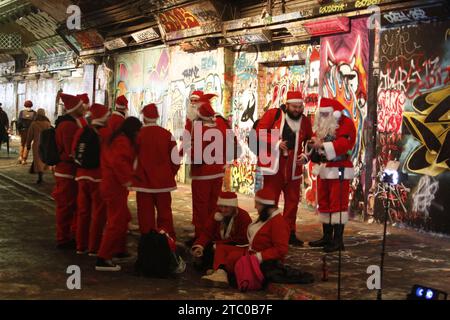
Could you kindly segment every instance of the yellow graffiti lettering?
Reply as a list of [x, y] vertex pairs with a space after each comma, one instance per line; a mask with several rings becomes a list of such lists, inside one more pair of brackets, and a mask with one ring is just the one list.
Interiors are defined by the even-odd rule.
[[381, 0], [359, 0], [355, 2], [355, 8], [367, 7], [373, 5], [377, 5], [381, 3]]
[[347, 6], [347, 4], [346, 3], [342, 3], [340, 4], [336, 4], [320, 7], [319, 12], [320, 14], [337, 12], [345, 10], [345, 9]]

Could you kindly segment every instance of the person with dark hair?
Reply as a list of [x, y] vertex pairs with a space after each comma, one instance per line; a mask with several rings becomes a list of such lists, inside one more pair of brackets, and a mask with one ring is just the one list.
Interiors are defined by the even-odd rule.
[[33, 169], [32, 171], [38, 174], [38, 179], [35, 183], [39, 184], [43, 182], [43, 172], [47, 169], [47, 165], [40, 160], [39, 153], [39, 149], [40, 135], [42, 131], [47, 129], [51, 127], [50, 120], [46, 116], [45, 109], [39, 108], [37, 111], [37, 115], [35, 120], [31, 124], [29, 128], [28, 133], [26, 145], [28, 152], [32, 147], [33, 161]]
[[2, 108], [2, 104], [0, 102], [0, 148], [1, 150], [1, 145], [3, 142], [7, 142], [8, 143], [9, 138], [8, 133], [9, 125], [9, 121], [8, 117], [6, 113]]
[[126, 240], [128, 228], [128, 224], [131, 220], [131, 215], [128, 206], [128, 188], [132, 185], [133, 169], [133, 164], [137, 154], [136, 149], [136, 139], [142, 124], [138, 118], [134, 117], [128, 117], [122, 124], [111, 136], [108, 142], [103, 145], [103, 149], [101, 155], [101, 170], [102, 180], [100, 184], [100, 191], [102, 196], [106, 203], [107, 211], [107, 220], [100, 247], [95, 268], [98, 271], [120, 271], [121, 267], [112, 261], [112, 257], [121, 258], [129, 257], [126, 247]]
[[275, 197], [263, 189], [256, 192], [255, 201], [255, 207], [258, 212], [258, 219], [249, 225], [247, 232], [249, 247], [243, 247], [232, 246], [224, 244], [217, 245], [214, 258], [214, 272], [208, 275], [203, 276], [202, 280], [209, 285], [220, 287], [225, 287], [229, 286], [228, 275], [233, 274], [235, 265], [239, 258], [248, 252], [255, 255], [260, 263], [271, 260], [283, 260], [288, 252], [290, 231], [289, 227], [282, 215], [282, 210], [277, 207]]
[[20, 147], [18, 163], [24, 165], [27, 163], [28, 151], [26, 148], [26, 144], [27, 140], [29, 127], [36, 116], [36, 111], [32, 110], [33, 104], [31, 100], [25, 100], [24, 105], [25, 109], [20, 111], [17, 123], [17, 129], [18, 129], [21, 141], [21, 145]]

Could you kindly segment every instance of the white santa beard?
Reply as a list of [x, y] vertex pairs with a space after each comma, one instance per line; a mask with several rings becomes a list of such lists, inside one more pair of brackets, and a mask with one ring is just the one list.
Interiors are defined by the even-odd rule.
[[330, 115], [327, 117], [322, 117], [319, 115], [315, 117], [314, 126], [314, 130], [318, 138], [322, 139], [326, 137], [328, 135], [334, 136], [336, 130], [338, 126], [338, 122], [336, 118], [334, 116]]
[[189, 105], [187, 111], [187, 118], [192, 121], [195, 120], [198, 116], [197, 107], [192, 105]]

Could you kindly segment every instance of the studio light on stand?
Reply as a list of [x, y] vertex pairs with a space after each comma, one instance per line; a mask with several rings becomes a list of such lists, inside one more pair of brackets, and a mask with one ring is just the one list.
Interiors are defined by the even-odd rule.
[[399, 181], [399, 172], [398, 174], [399, 162], [397, 161], [389, 161], [387, 164], [382, 177], [382, 183], [387, 185], [386, 203], [385, 208], [384, 226], [382, 246], [381, 256], [380, 271], [380, 288], [377, 293], [377, 300], [382, 300], [383, 275], [384, 260], [387, 229], [387, 221], [389, 217], [389, 208], [391, 192], [390, 193], [391, 187], [397, 185]]

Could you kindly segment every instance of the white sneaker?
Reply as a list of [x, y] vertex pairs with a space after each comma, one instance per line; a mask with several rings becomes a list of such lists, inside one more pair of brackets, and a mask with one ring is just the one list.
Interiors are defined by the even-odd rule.
[[97, 262], [95, 268], [96, 271], [109, 271], [116, 272], [121, 270], [121, 266], [113, 263], [111, 260], [106, 260], [99, 258], [98, 257]]
[[226, 271], [222, 269], [215, 270], [212, 274], [201, 277], [201, 280], [206, 284], [210, 286], [222, 288], [226, 288], [229, 287], [228, 277]]
[[86, 250], [82, 250], [84, 251], [77, 250], [76, 253], [78, 255], [83, 255], [87, 253], [89, 252]]

